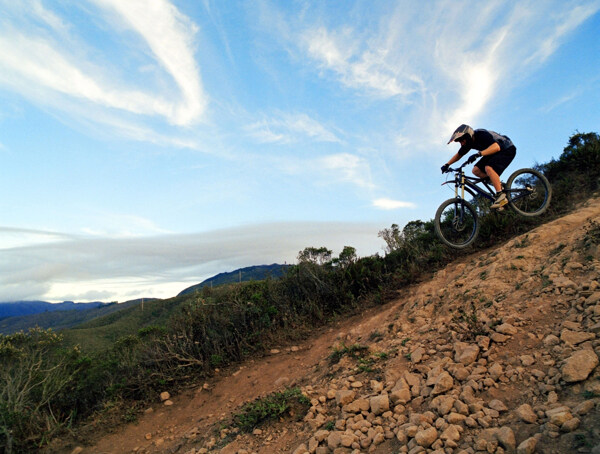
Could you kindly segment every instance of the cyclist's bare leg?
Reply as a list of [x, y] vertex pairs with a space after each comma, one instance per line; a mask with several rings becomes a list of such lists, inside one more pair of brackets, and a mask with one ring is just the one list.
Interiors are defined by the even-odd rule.
[[501, 191], [502, 189], [501, 181], [499, 176], [494, 169], [490, 166], [485, 166], [485, 170], [488, 177], [490, 178], [491, 182], [495, 189], [497, 193]]
[[486, 178], [487, 176], [487, 174], [480, 169], [478, 168], [480, 167], [475, 166], [472, 171], [475, 176], [479, 178]]
[[500, 178], [493, 168], [489, 166], [485, 167], [486, 172], [484, 172], [476, 166], [473, 169], [473, 174], [479, 178], [484, 178], [489, 177], [490, 180], [496, 191], [496, 192], [500, 192], [502, 189]]

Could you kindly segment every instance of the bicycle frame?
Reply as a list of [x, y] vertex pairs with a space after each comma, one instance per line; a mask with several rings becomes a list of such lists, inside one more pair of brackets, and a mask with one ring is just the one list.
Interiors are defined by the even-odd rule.
[[[455, 197], [465, 200], [464, 193], [467, 192], [473, 197], [480, 195], [492, 201], [495, 199], [494, 195], [495, 193], [489, 185], [490, 181], [486, 178], [479, 178], [466, 176], [463, 169], [464, 164], [457, 169], [448, 169], [455, 173], [454, 180], [450, 180], [442, 183], [442, 185], [454, 183], [455, 187]], [[478, 183], [482, 183], [487, 190], [487, 192], [478, 186]], [[460, 195], [459, 192], [459, 186], [460, 188]]]
[[[478, 195], [482, 196], [491, 201], [495, 201], [495, 189], [491, 186], [491, 183], [488, 178], [481, 178], [466, 176], [463, 168], [468, 164], [466, 163], [455, 169], [453, 168], [449, 168], [449, 172], [454, 172], [454, 179], [442, 183], [442, 185], [454, 183], [455, 187], [455, 197], [465, 200], [465, 191], [471, 195], [474, 199]], [[511, 200], [515, 201], [528, 196], [531, 192], [530, 188], [526, 191], [522, 191], [504, 188], [504, 183], [502, 183], [503, 188], [507, 195]], [[479, 182], [483, 184], [487, 190], [487, 191], [478, 186]], [[460, 195], [459, 192], [459, 186], [460, 188]]]

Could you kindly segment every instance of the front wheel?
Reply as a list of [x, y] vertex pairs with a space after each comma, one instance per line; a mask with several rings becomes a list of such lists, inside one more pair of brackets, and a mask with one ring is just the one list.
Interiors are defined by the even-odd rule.
[[441, 204], [436, 213], [434, 223], [436, 233], [443, 243], [451, 247], [457, 249], [463, 249], [469, 246], [476, 238], [478, 234], [480, 226], [478, 222], [478, 217], [475, 208], [468, 202], [460, 198], [454, 198], [445, 201]]
[[525, 168], [516, 171], [510, 175], [506, 185], [506, 193], [509, 205], [514, 211], [523, 216], [528, 217], [538, 216], [545, 212], [551, 199], [552, 191], [550, 184], [545, 176], [536, 170]]

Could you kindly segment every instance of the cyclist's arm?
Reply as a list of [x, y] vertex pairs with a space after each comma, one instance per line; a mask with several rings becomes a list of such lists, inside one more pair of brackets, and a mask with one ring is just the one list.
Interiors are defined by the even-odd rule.
[[459, 153], [457, 153], [446, 163], [449, 165], [451, 165], [459, 160], [462, 156], [461, 157]]
[[501, 149], [499, 144], [496, 142], [494, 142], [487, 148], [481, 151], [480, 154], [482, 156], [488, 156], [497, 153]]

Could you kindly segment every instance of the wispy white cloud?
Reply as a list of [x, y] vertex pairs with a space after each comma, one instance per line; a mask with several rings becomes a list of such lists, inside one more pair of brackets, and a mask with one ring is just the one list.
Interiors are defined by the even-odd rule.
[[[85, 106], [72, 102], [65, 102], [64, 105], [69, 112], [77, 118], [77, 125], [82, 125], [86, 133], [100, 137], [115, 136], [129, 140], [165, 147], [174, 147], [180, 149], [188, 149], [223, 156], [227, 154], [222, 147], [216, 147], [212, 146], [217, 138], [216, 134], [209, 135], [205, 133], [201, 140], [198, 135], [198, 128], [194, 131], [165, 128], [157, 128], [145, 123], [143, 119], [135, 118], [124, 119], [110, 112], [100, 111], [93, 112], [93, 117], [88, 118], [89, 112], [86, 112]], [[77, 127], [73, 123], [71, 127]]]
[[567, 35], [600, 10], [600, 2], [596, 1], [587, 2], [565, 2], [564, 7], [557, 11], [548, 11], [546, 19], [550, 24], [547, 34], [538, 36], [542, 40], [525, 61], [526, 64], [537, 64], [542, 63], [550, 57], [555, 52]]
[[[600, 9], [598, 0], [551, 1], [543, 2], [526, 1], [509, 4], [494, 0], [478, 5], [477, 20], [465, 27], [465, 18], [472, 14], [473, 3], [465, 0], [450, 3], [439, 0], [420, 4], [404, 0], [377, 6], [379, 17], [356, 21], [358, 3], [351, 4], [355, 14], [327, 19], [320, 15], [328, 8], [306, 2], [288, 18], [275, 4], [261, 3], [269, 22], [260, 25], [278, 34], [275, 45], [293, 49], [304, 69], [312, 66], [318, 74], [374, 100], [389, 99], [398, 104], [399, 116], [403, 117], [401, 134], [411, 139], [414, 146], [426, 148], [461, 122], [475, 122], [496, 98], [516, 79], [533, 71], [549, 59], [571, 32]], [[201, 55], [197, 55], [198, 26], [167, 0], [157, 0], [149, 3], [143, 0], [88, 0], [77, 5], [97, 23], [102, 20], [102, 33], [141, 62], [134, 72], [139, 76], [143, 66], [151, 68], [143, 84], [116, 63], [103, 48], [91, 42], [75, 19], [39, 0], [20, 2], [0, 0], [3, 9], [10, 13], [0, 21], [0, 83], [49, 108], [72, 112], [73, 119], [80, 118], [82, 111], [92, 122], [112, 114], [116, 120], [105, 124], [123, 124], [114, 131], [131, 139], [160, 143], [144, 132], [139, 122], [157, 119], [176, 126], [187, 126], [206, 120], [209, 100], [200, 75]], [[284, 118], [254, 122], [244, 129], [252, 138], [262, 143], [285, 145], [307, 138], [322, 142], [340, 142], [345, 135], [308, 117], [293, 113]], [[237, 70], [224, 24], [214, 3], [203, 1], [204, 11], [210, 16], [229, 57], [230, 69]], [[197, 147], [186, 138], [163, 141], [170, 144]]]
[[322, 155], [317, 157], [308, 157], [303, 155], [287, 156], [282, 156], [273, 160], [273, 164], [279, 172], [299, 178], [311, 185], [321, 186], [349, 185], [363, 193], [365, 189], [372, 190], [377, 186], [373, 182], [370, 162], [367, 158], [347, 152], [341, 152]]
[[[171, 109], [167, 102], [156, 99], [151, 95], [140, 92], [125, 92], [109, 88], [93, 77], [87, 74], [74, 62], [66, 55], [43, 39], [25, 36], [14, 30], [9, 34], [0, 35], [0, 65], [5, 71], [2, 80], [24, 91], [33, 83], [33, 90], [45, 89], [107, 107], [125, 110], [134, 113], [156, 113], [167, 115]], [[27, 94], [38, 94], [29, 90]]]
[[489, 62], [483, 62], [470, 65], [466, 65], [460, 70], [461, 76], [460, 85], [463, 91], [459, 96], [462, 102], [453, 112], [447, 112], [443, 130], [448, 131], [463, 123], [474, 123], [478, 116], [487, 105], [495, 93], [495, 85], [499, 74], [493, 67], [494, 65]]
[[204, 94], [194, 54], [194, 35], [197, 29], [191, 20], [180, 13], [176, 7], [167, 0], [157, 0], [150, 2], [143, 0], [129, 0], [125, 2], [118, 0], [91, 0], [99, 5], [116, 11], [122, 19], [141, 35], [151, 49], [157, 60], [173, 78], [181, 91], [182, 97], [181, 103], [171, 105], [171, 111], [168, 118], [176, 124], [187, 125], [196, 121], [204, 112], [207, 101]]
[[71, 236], [56, 232], [34, 229], [28, 229], [5, 227], [0, 227], [0, 250], [26, 246], [31, 246], [37, 244], [44, 244], [63, 241], [67, 239], [71, 239]]
[[372, 189], [376, 186], [372, 182], [370, 166], [368, 160], [359, 156], [348, 153], [337, 153], [317, 158], [309, 168], [314, 170], [325, 176], [324, 181], [331, 182], [340, 182], [350, 183], [364, 189]]
[[540, 107], [540, 111], [546, 113], [550, 112], [565, 104], [570, 103], [576, 99], [581, 97], [588, 93], [596, 93], [598, 90], [598, 85], [600, 81], [600, 75], [595, 75], [597, 76], [580, 85], [564, 87], [565, 93], [556, 99], [551, 100], [545, 105]]
[[41, 0], [34, 0], [29, 3], [34, 16], [47, 25], [52, 29], [62, 35], [68, 34], [68, 26], [66, 22], [60, 17], [50, 10], [47, 9], [43, 4]]
[[539, 68], [576, 28], [600, 10], [599, 0], [533, 2], [527, 1], [509, 4], [495, 0], [477, 6], [477, 21], [464, 22], [473, 15], [473, 2], [463, 0], [450, 3], [442, 1], [415, 4], [406, 0], [388, 7], [378, 22], [337, 22], [328, 26], [305, 23], [307, 14], [297, 19], [297, 33], [290, 38], [308, 62], [324, 77], [334, 76], [343, 85], [372, 98], [395, 98], [404, 112], [404, 127], [400, 134], [408, 140], [397, 144], [401, 147], [413, 146], [424, 149], [443, 143], [440, 139], [461, 123], [475, 123], [501, 93], [506, 93], [522, 78]]
[[260, 143], [269, 143], [286, 144], [297, 143], [308, 139], [318, 142], [341, 142], [340, 138], [333, 132], [322, 124], [305, 114], [281, 113], [279, 115], [247, 125], [245, 129], [250, 136]]
[[[119, 71], [96, 63], [97, 56], [103, 54], [101, 49], [92, 49], [83, 36], [76, 35], [76, 24], [69, 23], [68, 19], [48, 10], [38, 1], [14, 5], [10, 7], [13, 20], [0, 21], [0, 84], [11, 88], [34, 102], [61, 111], [69, 111], [77, 102], [86, 106], [83, 110], [87, 118], [94, 120], [96, 116], [126, 114], [161, 117], [172, 124], [182, 126], [198, 122], [205, 114], [208, 101], [203, 89], [194, 52], [194, 38], [197, 27], [166, 0], [159, 0], [149, 3], [138, 0], [123, 2], [108, 0], [90, 0], [109, 15], [105, 25], [109, 33], [116, 35], [123, 30], [114, 26], [118, 23], [127, 31], [134, 30], [151, 51], [147, 53], [174, 82], [181, 96], [173, 96], [174, 89], [167, 88], [148, 87], [147, 83], [134, 88], [137, 83], [132, 77], [126, 77]], [[121, 115], [120, 121], [125, 124], [129, 118]], [[110, 56], [106, 55], [104, 59], [110, 62]], [[127, 39], [122, 44], [127, 47]]]
[[101, 220], [102, 229], [91, 227], [86, 227], [82, 228], [82, 232], [87, 235], [94, 237], [131, 238], [162, 234], [169, 234], [173, 233], [159, 226], [154, 222], [146, 218], [137, 215], [113, 213], [102, 213], [98, 216]]
[[552, 102], [541, 107], [541, 112], [548, 113], [562, 105], [570, 102], [583, 94], [584, 91], [580, 87], [573, 90], [561, 97], [552, 101]]
[[385, 48], [362, 48], [363, 44], [353, 35], [353, 31], [346, 26], [340, 30], [328, 30], [323, 27], [303, 31], [301, 40], [309, 57], [315, 60], [321, 68], [332, 71], [337, 74], [342, 82], [351, 88], [366, 89], [385, 97], [400, 95], [407, 95], [419, 90], [423, 82], [414, 74], [404, 74], [389, 63], [389, 50]]
[[373, 206], [379, 209], [386, 210], [393, 210], [409, 208], [415, 208], [416, 206], [414, 203], [410, 202], [395, 200], [387, 198], [380, 198], [373, 201]]

